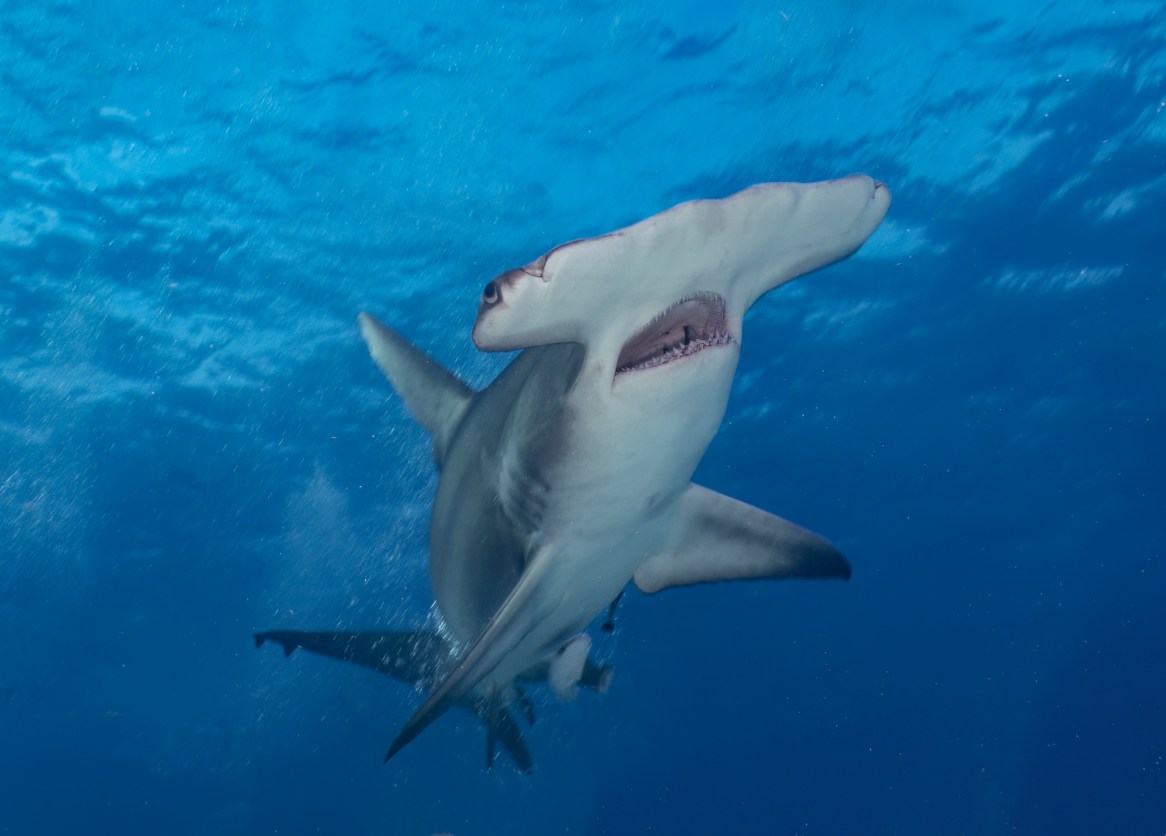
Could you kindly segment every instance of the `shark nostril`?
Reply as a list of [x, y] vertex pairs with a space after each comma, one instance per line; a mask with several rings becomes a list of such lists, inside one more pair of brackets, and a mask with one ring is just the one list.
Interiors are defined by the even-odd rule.
[[496, 282], [492, 281], [485, 286], [482, 295], [483, 301], [488, 304], [495, 304], [500, 298], [500, 293], [499, 288]]

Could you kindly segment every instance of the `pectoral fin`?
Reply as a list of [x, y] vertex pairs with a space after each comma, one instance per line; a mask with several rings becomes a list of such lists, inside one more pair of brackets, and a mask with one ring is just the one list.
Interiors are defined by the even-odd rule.
[[850, 578], [851, 569], [844, 556], [825, 539], [784, 519], [693, 483], [679, 499], [670, 544], [666, 550], [647, 559], [634, 574], [635, 583], [643, 592], [652, 593], [669, 587], [728, 580], [802, 578]]
[[550, 563], [543, 554], [536, 554], [529, 562], [525, 571], [498, 611], [491, 618], [480, 635], [405, 725], [388, 750], [386, 761], [414, 739], [449, 708], [471, 692], [527, 635], [535, 626], [553, 610], [557, 602], [545, 600], [540, 594], [547, 567]]
[[430, 357], [412, 345], [399, 334], [368, 313], [361, 313], [358, 318], [361, 331], [371, 355], [405, 403], [411, 414], [433, 437], [435, 457], [440, 467], [450, 439], [473, 396], [473, 391], [454, 375]]

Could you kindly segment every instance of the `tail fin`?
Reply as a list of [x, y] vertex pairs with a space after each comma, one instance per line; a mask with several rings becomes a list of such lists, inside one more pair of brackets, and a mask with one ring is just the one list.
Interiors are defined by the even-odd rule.
[[[356, 664], [424, 689], [432, 689], [453, 664], [452, 649], [447, 641], [431, 631], [344, 632], [268, 631], [254, 634], [255, 647], [261, 647], [268, 641], [280, 644], [286, 657], [298, 649]], [[491, 767], [499, 744], [524, 774], [533, 773], [534, 764], [519, 724], [498, 693], [492, 691], [488, 696], [476, 698], [470, 693], [460, 696], [453, 704], [476, 715], [487, 727], [487, 768]], [[611, 666], [598, 664], [587, 658], [578, 685], [602, 692], [606, 690], [612, 675]], [[535, 722], [533, 703], [521, 688], [515, 688], [517, 706], [529, 725]], [[534, 679], [546, 678], [544, 671], [535, 675]]]
[[253, 635], [256, 647], [260, 648], [266, 641], [271, 640], [282, 645], [285, 658], [291, 655], [297, 647], [302, 646], [293, 639], [288, 637], [294, 634], [278, 631], [259, 633]]
[[429, 631], [341, 632], [271, 631], [255, 634], [256, 647], [260, 647], [267, 639], [282, 644], [286, 656], [301, 647], [309, 652], [358, 664], [415, 686], [430, 687], [439, 679], [450, 658], [451, 650], [449, 644], [435, 633]]
[[[435, 633], [426, 631], [353, 632], [269, 631], [253, 634], [257, 649], [269, 641], [282, 645], [285, 657], [299, 648], [317, 654], [357, 664], [405, 682], [415, 687], [432, 688], [450, 664], [451, 650], [450, 644]], [[533, 759], [524, 741], [521, 729], [510, 712], [497, 696], [476, 700], [468, 696], [457, 701], [456, 705], [474, 714], [486, 725], [488, 734], [488, 768], [492, 765], [496, 749], [499, 743], [523, 773], [533, 772]], [[529, 707], [529, 716], [533, 722], [533, 707]]]

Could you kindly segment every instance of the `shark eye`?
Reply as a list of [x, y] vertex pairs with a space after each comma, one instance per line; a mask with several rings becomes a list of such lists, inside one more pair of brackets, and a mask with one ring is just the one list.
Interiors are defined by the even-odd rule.
[[492, 281], [485, 286], [482, 295], [482, 300], [487, 304], [493, 304], [500, 300], [501, 297], [500, 290], [496, 282]]

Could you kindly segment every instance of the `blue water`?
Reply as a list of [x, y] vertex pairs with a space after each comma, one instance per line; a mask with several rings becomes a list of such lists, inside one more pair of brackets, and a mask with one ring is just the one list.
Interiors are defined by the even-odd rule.
[[[0, 19], [0, 834], [343, 834], [1161, 834], [1166, 832], [1166, 17], [1160, 3], [818, 2], [305, 3], [8, 2]], [[363, 629], [433, 624], [424, 539], [435, 477], [427, 441], [367, 357], [353, 318], [370, 309], [478, 386], [506, 361], [476, 352], [468, 336], [482, 282], [569, 239], [605, 232], [689, 198], [723, 196], [757, 181], [821, 179], [856, 171], [886, 180], [896, 197], [888, 220], [857, 257], [771, 294], [747, 318], [740, 369], [724, 426], [698, 470], [697, 481], [821, 531], [844, 548], [855, 569], [850, 583], [744, 583], [625, 596], [613, 638], [595, 630], [597, 652], [617, 670], [611, 691], [564, 705], [538, 694], [539, 722], [526, 735], [539, 769], [525, 778], [503, 761], [486, 773], [482, 727], [470, 716], [447, 715], [386, 766], [383, 751], [422, 697], [407, 686], [331, 660], [252, 646], [258, 628]]]

